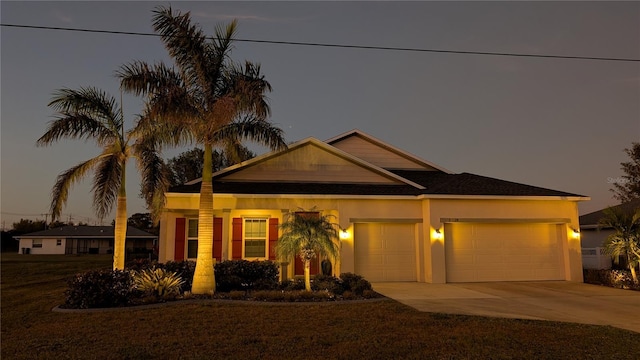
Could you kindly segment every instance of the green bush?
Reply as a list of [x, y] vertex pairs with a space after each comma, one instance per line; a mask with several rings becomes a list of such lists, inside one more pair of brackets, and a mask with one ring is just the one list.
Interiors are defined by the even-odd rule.
[[158, 264], [158, 267], [163, 269], [168, 272], [173, 272], [177, 274], [183, 281], [180, 291], [183, 293], [186, 291], [190, 291], [192, 287], [193, 278], [194, 276], [196, 263], [192, 261], [183, 260], [178, 262], [173, 261], [169, 261], [164, 264]]
[[342, 280], [345, 291], [351, 291], [354, 295], [359, 296], [363, 295], [364, 291], [368, 290], [372, 290], [372, 287], [369, 281], [368, 281], [361, 276], [356, 274], [350, 273], [344, 273], [340, 275], [340, 279]]
[[128, 271], [114, 270], [92, 270], [84, 273], [77, 274], [68, 281], [68, 288], [65, 292], [65, 307], [70, 308], [81, 309], [119, 307], [130, 305], [132, 301], [140, 297], [140, 294], [134, 289], [132, 277]]
[[305, 288], [305, 283], [304, 279], [298, 278], [294, 279], [290, 279], [281, 283], [278, 288], [281, 290], [286, 291], [297, 291], [304, 290]]
[[276, 263], [271, 261], [228, 260], [215, 264], [216, 290], [222, 292], [229, 292], [235, 290], [242, 290], [246, 291], [257, 290], [269, 290], [278, 288], [278, 267]]
[[327, 291], [335, 295], [341, 295], [344, 293], [345, 289], [343, 282], [341, 279], [335, 277], [319, 274], [315, 276], [315, 277], [311, 285], [313, 291]]
[[175, 299], [181, 292], [181, 287], [184, 282], [175, 272], [169, 272], [162, 269], [159, 268], [155, 269], [148, 269], [138, 272], [133, 272], [133, 279], [135, 288], [149, 296], [155, 297], [157, 299]]
[[585, 283], [607, 286], [616, 288], [640, 290], [640, 285], [634, 284], [633, 281], [630, 270], [598, 269], [584, 269], [583, 272]]
[[147, 258], [141, 258], [139, 259], [134, 259], [130, 261], [125, 264], [125, 269], [132, 271], [137, 271], [135, 272], [143, 271], [149, 269], [154, 269], [160, 265], [155, 261], [150, 260]]

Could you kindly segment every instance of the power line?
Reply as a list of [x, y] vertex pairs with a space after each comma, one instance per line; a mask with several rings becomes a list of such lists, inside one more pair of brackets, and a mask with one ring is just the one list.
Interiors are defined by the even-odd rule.
[[[471, 55], [500, 56], [516, 57], [539, 58], [562, 59], [607, 61], [626, 62], [640, 62], [640, 59], [626, 58], [603, 57], [581, 56], [557, 55], [531, 54], [502, 52], [472, 51], [418, 48], [356, 45], [306, 42], [283, 41], [267, 40], [245, 39], [234, 39], [234, 41], [243, 42], [284, 45], [341, 48], [392, 51], [436, 53], [441, 53]], [[147, 36], [160, 37], [160, 35], [152, 33], [87, 29], [60, 27], [42, 26], [11, 24], [6, 24], [2, 23], [0, 26], [7, 27], [47, 30], [82, 32], [124, 35]]]

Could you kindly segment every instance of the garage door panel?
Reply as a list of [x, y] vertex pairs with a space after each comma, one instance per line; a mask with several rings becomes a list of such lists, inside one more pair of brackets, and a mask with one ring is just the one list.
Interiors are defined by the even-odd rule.
[[554, 224], [485, 224], [457, 223], [445, 225], [445, 246], [447, 282], [502, 281], [553, 280], [565, 280], [560, 230]]
[[354, 238], [355, 262], [355, 272], [363, 276], [370, 281], [416, 281], [416, 266], [415, 233], [413, 224], [373, 223], [360, 223], [355, 225]]

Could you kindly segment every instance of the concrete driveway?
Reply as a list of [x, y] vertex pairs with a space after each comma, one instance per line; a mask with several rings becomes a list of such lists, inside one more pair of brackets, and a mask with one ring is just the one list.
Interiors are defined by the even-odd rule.
[[589, 284], [561, 281], [541, 281], [539, 282], [507, 282], [436, 284], [401, 282], [381, 282], [372, 284], [375, 291], [388, 297], [415, 308], [420, 311], [429, 312], [540, 320], [547, 320], [612, 326], [630, 330], [640, 333], [640, 292], [636, 291], [616, 289]]

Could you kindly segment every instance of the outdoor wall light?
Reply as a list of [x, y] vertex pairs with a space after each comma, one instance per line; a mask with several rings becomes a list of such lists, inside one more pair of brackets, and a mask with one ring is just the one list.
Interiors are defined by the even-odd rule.
[[349, 234], [347, 230], [345, 229], [341, 229], [340, 232], [340, 239], [347, 239], [349, 238]]
[[572, 229], [573, 233], [573, 237], [575, 238], [579, 238], [580, 236], [580, 231], [576, 229]]
[[442, 239], [443, 237], [443, 235], [440, 229], [435, 229], [435, 238], [438, 239]]

